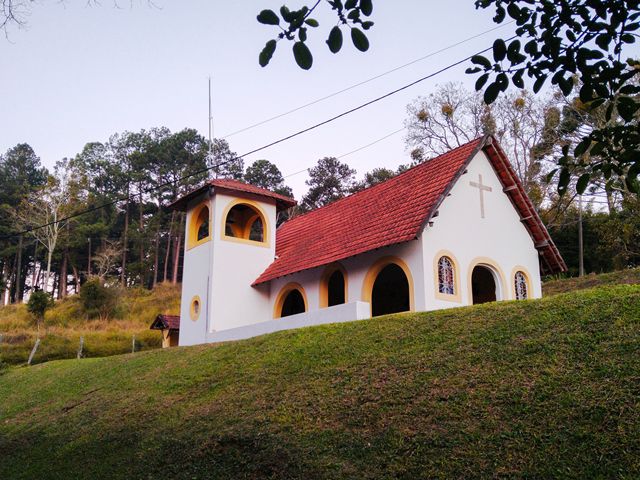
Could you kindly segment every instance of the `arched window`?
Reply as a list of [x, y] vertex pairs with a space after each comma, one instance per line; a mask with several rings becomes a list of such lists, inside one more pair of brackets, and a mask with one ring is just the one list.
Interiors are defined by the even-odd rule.
[[455, 274], [452, 260], [446, 256], [442, 256], [438, 261], [438, 289], [439, 293], [451, 295], [455, 295], [456, 286], [455, 285]]
[[341, 304], [345, 303], [345, 281], [344, 276], [340, 270], [335, 270], [331, 275], [328, 280], [328, 306], [332, 306]]
[[210, 226], [210, 210], [206, 203], [204, 203], [194, 209], [191, 218], [189, 225], [188, 238], [188, 247], [192, 248], [201, 244], [209, 240], [211, 231]]
[[266, 243], [266, 220], [262, 212], [257, 208], [247, 203], [237, 203], [230, 208], [227, 213], [225, 218], [224, 233], [224, 238], [232, 238], [254, 242], [262, 243]]
[[291, 283], [283, 287], [277, 297], [274, 307], [274, 318], [280, 318], [307, 312], [307, 302], [304, 290], [298, 283]]
[[528, 287], [526, 275], [521, 271], [517, 271], [514, 276], [515, 296], [517, 300], [524, 300], [528, 298]]
[[347, 274], [345, 269], [339, 263], [335, 263], [328, 266], [323, 273], [320, 282], [320, 308], [329, 307], [346, 303], [347, 299]]

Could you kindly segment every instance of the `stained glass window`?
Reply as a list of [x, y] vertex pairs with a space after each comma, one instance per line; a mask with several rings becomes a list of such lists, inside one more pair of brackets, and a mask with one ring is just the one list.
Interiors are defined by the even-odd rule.
[[520, 271], [517, 271], [514, 278], [516, 299], [519, 300], [524, 300], [528, 298], [528, 287], [526, 277], [524, 273]]
[[449, 257], [444, 256], [439, 259], [438, 264], [438, 271], [439, 291], [440, 293], [454, 295], [455, 293], [455, 282], [453, 262]]

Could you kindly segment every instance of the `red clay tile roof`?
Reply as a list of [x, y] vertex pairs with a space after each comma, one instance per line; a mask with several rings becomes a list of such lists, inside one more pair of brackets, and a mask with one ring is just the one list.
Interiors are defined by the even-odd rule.
[[150, 327], [150, 329], [161, 330], [169, 329], [170, 330], [180, 330], [180, 316], [160, 314], [156, 318]]
[[168, 206], [175, 209], [185, 211], [189, 201], [202, 193], [208, 188], [212, 186], [216, 190], [220, 190], [224, 192], [233, 193], [241, 192], [262, 197], [270, 198], [276, 200], [278, 210], [289, 208], [295, 205], [296, 201], [292, 198], [273, 192], [269, 190], [239, 181], [230, 179], [213, 179], [196, 189], [181, 197]]
[[540, 219], [535, 212], [522, 187], [497, 143], [492, 137], [487, 136], [473, 141], [411, 169], [389, 180], [284, 223], [277, 231], [276, 250], [276, 260], [255, 280], [254, 286], [292, 273], [321, 266], [379, 248], [410, 241], [418, 237], [423, 229], [473, 157], [481, 149], [486, 150], [504, 186], [514, 186], [507, 193], [531, 233], [537, 248], [544, 250], [543, 272], [564, 271], [566, 267]]

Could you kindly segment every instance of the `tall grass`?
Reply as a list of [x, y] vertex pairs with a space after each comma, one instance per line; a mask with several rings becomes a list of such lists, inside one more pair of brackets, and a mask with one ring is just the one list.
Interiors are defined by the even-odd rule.
[[46, 313], [44, 327], [39, 333], [32, 318], [27, 311], [25, 305], [13, 305], [0, 308], [0, 331], [2, 338], [0, 345], [0, 359], [9, 364], [21, 364], [26, 362], [37, 337], [41, 337], [41, 343], [34, 359], [34, 363], [41, 363], [49, 360], [75, 358], [79, 347], [80, 337], [84, 337], [83, 357], [99, 357], [126, 353], [132, 351], [132, 336], [136, 337], [136, 350], [147, 350], [161, 347], [161, 337], [159, 332], [148, 330], [152, 320], [160, 313], [179, 314], [180, 298], [180, 285], [160, 284], [154, 289], [131, 288], [123, 291], [112, 317], [107, 320], [89, 320], [84, 313], [77, 296], [72, 296], [55, 303], [54, 307]]

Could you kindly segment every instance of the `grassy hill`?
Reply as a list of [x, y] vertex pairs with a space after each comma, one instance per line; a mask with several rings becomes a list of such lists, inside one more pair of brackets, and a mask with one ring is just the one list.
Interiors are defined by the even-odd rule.
[[[71, 296], [55, 303], [54, 307], [46, 313], [44, 330], [40, 332], [41, 344], [34, 359], [34, 364], [50, 360], [76, 358], [80, 336], [85, 338], [84, 357], [99, 357], [131, 352], [133, 334], [136, 338], [136, 349], [143, 350], [161, 347], [161, 337], [159, 332], [149, 330], [149, 326], [158, 313], [179, 314], [180, 292], [180, 285], [161, 284], [151, 291], [140, 288], [125, 289], [119, 298], [117, 308], [109, 321], [87, 320], [77, 296]], [[0, 308], [0, 331], [2, 338], [0, 345], [0, 360], [10, 364], [25, 364], [38, 333], [25, 305], [12, 305]]]
[[621, 285], [557, 295], [535, 301], [499, 303], [437, 312], [393, 315], [370, 320], [287, 331], [234, 343], [152, 351], [97, 359], [54, 361], [28, 368], [10, 368], [0, 375], [0, 479], [276, 478], [317, 479], [354, 478], [639, 478], [640, 468], [640, 285]]
[[590, 273], [582, 277], [565, 278], [547, 281], [543, 283], [543, 293], [545, 296], [592, 288], [599, 286], [627, 284], [640, 284], [640, 268], [634, 268], [614, 272], [599, 274]]
[[[45, 331], [40, 333], [42, 342], [34, 359], [34, 364], [52, 360], [75, 358], [81, 335], [85, 338], [84, 357], [101, 357], [131, 352], [132, 336], [136, 337], [136, 350], [156, 349], [162, 345], [159, 332], [150, 331], [148, 327], [158, 313], [178, 314], [180, 302], [180, 285], [161, 284], [151, 291], [140, 288], [128, 288], [119, 299], [118, 305], [112, 319], [108, 321], [87, 320], [76, 297], [72, 296], [56, 303], [53, 309], [47, 312]], [[2, 337], [0, 344], [0, 360], [13, 365], [25, 364], [38, 333], [24, 305], [14, 305], [0, 308], [0, 333]], [[553, 280], [543, 283], [544, 295], [553, 295], [602, 285], [625, 284], [640, 284], [640, 269], [628, 270], [598, 275], [591, 274], [584, 277]]]

